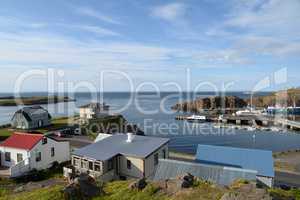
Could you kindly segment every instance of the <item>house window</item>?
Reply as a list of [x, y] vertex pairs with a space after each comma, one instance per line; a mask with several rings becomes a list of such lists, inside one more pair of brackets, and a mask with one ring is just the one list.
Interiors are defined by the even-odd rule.
[[42, 161], [41, 160], [41, 152], [37, 152], [36, 155], [36, 162]]
[[73, 165], [79, 167], [80, 165], [80, 159], [74, 157], [73, 160]]
[[40, 120], [38, 122], [38, 127], [42, 127], [43, 126], [43, 122], [44, 121]]
[[154, 156], [154, 165], [157, 165], [159, 161], [159, 157], [157, 152]]
[[47, 138], [45, 136], [42, 140], [42, 144], [45, 145], [43, 144], [47, 144]]
[[55, 155], [55, 148], [53, 146], [51, 149], [51, 157], [54, 157]]
[[100, 164], [101, 163], [95, 163], [94, 166], [94, 171], [96, 171], [100, 172], [101, 171]]
[[109, 160], [108, 161], [108, 169], [109, 171], [113, 169], [113, 160], [111, 159]]
[[93, 167], [93, 162], [91, 161], [88, 162], [89, 166], [89, 170], [94, 170]]
[[166, 159], [166, 151], [167, 150], [163, 149], [163, 158]]
[[5, 152], [5, 161], [10, 162], [11, 160], [11, 153], [9, 152]]
[[88, 163], [87, 165], [88, 161], [86, 160], [82, 160], [81, 163], [81, 168], [88, 169]]
[[23, 161], [23, 154], [19, 153], [17, 153], [17, 162], [19, 162]]
[[127, 160], [127, 169], [131, 169], [132, 165], [131, 167], [131, 161], [129, 160]]

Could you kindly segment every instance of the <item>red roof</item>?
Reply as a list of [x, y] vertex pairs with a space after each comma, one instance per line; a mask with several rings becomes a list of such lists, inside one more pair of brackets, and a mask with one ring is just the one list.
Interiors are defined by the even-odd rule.
[[14, 134], [10, 136], [10, 137], [0, 144], [0, 146], [14, 148], [21, 149], [30, 150], [45, 136], [41, 134], [37, 134], [23, 133], [15, 132]]

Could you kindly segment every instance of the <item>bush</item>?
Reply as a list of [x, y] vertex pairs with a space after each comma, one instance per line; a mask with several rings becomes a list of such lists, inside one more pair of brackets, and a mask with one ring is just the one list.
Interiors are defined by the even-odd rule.
[[277, 188], [275, 189], [271, 189], [269, 190], [270, 196], [271, 196], [273, 200], [300, 200], [300, 191], [297, 189], [295, 189], [287, 191], [282, 189], [277, 189]]

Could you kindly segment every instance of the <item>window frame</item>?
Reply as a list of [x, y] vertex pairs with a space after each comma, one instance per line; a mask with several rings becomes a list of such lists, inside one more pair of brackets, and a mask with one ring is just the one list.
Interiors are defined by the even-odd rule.
[[[95, 162], [94, 165], [94, 171], [99, 172], [101, 172], [101, 163], [97, 162]], [[99, 166], [99, 170], [97, 169]]]
[[159, 155], [160, 154], [156, 153], [154, 155], [154, 164], [155, 166], [158, 165], [159, 159]]
[[92, 161], [88, 161], [88, 170], [94, 171], [94, 162]]
[[36, 155], [35, 160], [36, 162], [40, 162], [42, 160], [42, 156], [41, 152], [36, 152], [36, 153], [35, 157]]
[[7, 162], [11, 162], [11, 152], [5, 152], [5, 161]]
[[55, 148], [53, 147], [52, 146], [50, 151], [51, 153], [50, 152], [51, 157], [54, 157], [55, 155]]
[[73, 157], [73, 165], [76, 167], [80, 167], [81, 165], [81, 159], [76, 157]]
[[109, 159], [107, 164], [108, 170], [109, 171], [113, 169], [113, 159]]
[[[21, 153], [17, 153], [17, 163], [24, 161], [23, 160], [23, 154]], [[21, 159], [19, 159], [19, 156], [21, 156]]]
[[130, 170], [132, 169], [132, 164], [131, 160], [126, 159], [128, 160], [126, 160], [127, 165], [127, 169]]

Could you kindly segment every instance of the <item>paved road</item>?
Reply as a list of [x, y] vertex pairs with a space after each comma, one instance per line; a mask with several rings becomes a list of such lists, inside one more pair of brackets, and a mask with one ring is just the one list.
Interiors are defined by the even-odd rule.
[[275, 174], [275, 182], [274, 184], [275, 186], [286, 185], [293, 187], [299, 187], [300, 189], [300, 174], [294, 174], [283, 172], [276, 171]]

